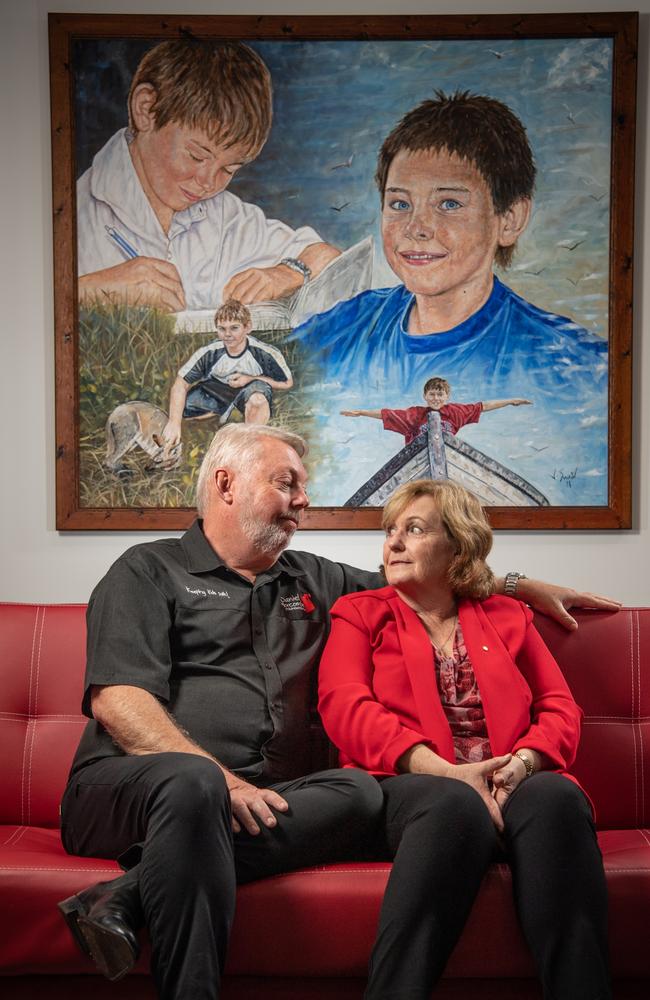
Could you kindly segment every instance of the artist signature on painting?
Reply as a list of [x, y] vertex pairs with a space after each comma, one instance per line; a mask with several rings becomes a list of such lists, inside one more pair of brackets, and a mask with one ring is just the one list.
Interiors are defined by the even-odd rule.
[[562, 470], [555, 469], [551, 475], [551, 478], [562, 483], [563, 482], [567, 484], [570, 489], [572, 486], [572, 482], [576, 479], [578, 470], [577, 467], [569, 472], [565, 472]]

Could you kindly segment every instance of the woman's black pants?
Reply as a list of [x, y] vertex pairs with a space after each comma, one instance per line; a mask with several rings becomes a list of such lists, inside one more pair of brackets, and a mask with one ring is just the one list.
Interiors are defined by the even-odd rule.
[[385, 840], [376, 853], [394, 861], [382, 907], [378, 935], [372, 954], [366, 1000], [428, 1000], [462, 931], [489, 863], [505, 859], [511, 867], [515, 907], [547, 1000], [600, 1000], [611, 997], [607, 957], [607, 893], [601, 857], [588, 802], [575, 783], [557, 774], [542, 771], [521, 783], [503, 806], [504, 833], [499, 836], [477, 791], [459, 780], [407, 773], [381, 781], [385, 802]]
[[206, 757], [179, 752], [138, 756], [109, 757], [87, 765], [70, 779], [62, 804], [62, 837], [65, 849], [74, 854], [118, 859], [130, 871], [123, 878], [138, 895], [151, 941], [151, 970], [161, 1000], [217, 1000], [234, 910], [236, 885], [296, 868], [360, 857], [375, 834], [382, 815], [382, 792], [374, 778], [362, 771], [330, 770], [270, 786], [289, 802], [287, 813], [276, 813], [277, 826], [253, 836], [245, 831], [232, 835], [229, 793], [221, 770]]

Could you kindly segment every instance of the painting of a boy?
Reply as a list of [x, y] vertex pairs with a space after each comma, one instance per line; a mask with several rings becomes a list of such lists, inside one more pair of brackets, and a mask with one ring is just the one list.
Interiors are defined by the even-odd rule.
[[[494, 274], [496, 264], [506, 269], [530, 220], [536, 169], [524, 124], [505, 103], [488, 96], [459, 91], [449, 96], [441, 92], [410, 110], [384, 140], [379, 153], [376, 177], [381, 199], [381, 227], [384, 256], [400, 283], [390, 287], [373, 288], [311, 319], [293, 332], [308, 357], [318, 357], [323, 383], [342, 387], [337, 397], [323, 393], [323, 403], [343, 403], [347, 394], [369, 384], [380, 392], [398, 385], [405, 397], [417, 390], [433, 364], [446, 373], [463, 396], [527, 397], [535, 400], [535, 415], [522, 423], [536, 454], [552, 443], [546, 455], [535, 463], [535, 477], [553, 476], [554, 467], [578, 467], [589, 475], [580, 485], [591, 502], [604, 502], [606, 495], [606, 441], [601, 429], [606, 423], [607, 391], [607, 342], [566, 317], [552, 313], [523, 299]], [[512, 439], [481, 442], [481, 448], [508, 466], [517, 446]], [[311, 483], [318, 503], [321, 486], [318, 469]], [[359, 435], [358, 452], [365, 455], [372, 446]], [[581, 432], [575, 433], [575, 413], [581, 413]], [[340, 428], [333, 422], [325, 432], [338, 435]]]
[[[89, 418], [83, 429], [95, 434], [116, 402], [141, 396], [167, 410], [171, 384], [185, 361], [211, 332], [215, 307], [229, 295], [246, 304], [302, 288], [322, 267], [309, 256], [380, 236], [385, 253], [375, 256], [370, 290], [306, 321], [293, 344], [273, 336], [289, 363], [296, 387], [277, 401], [276, 418], [292, 420], [312, 445], [309, 469], [314, 507], [342, 504], [395, 452], [395, 441], [374, 419], [352, 421], [339, 413], [344, 408], [411, 409], [431, 371], [445, 372], [459, 401], [528, 398], [536, 405], [519, 408], [516, 420], [482, 420], [461, 432], [466, 442], [548, 494], [551, 504], [603, 505], [608, 499], [608, 330], [611, 326], [608, 272], [611, 158], [612, 44], [604, 39], [513, 39], [503, 45], [501, 60], [479, 39], [421, 41], [371, 40], [357, 41], [259, 40], [225, 42], [184, 36], [161, 44], [152, 37], [75, 41], [75, 154], [80, 180], [79, 285], [83, 303], [80, 389]], [[158, 501], [175, 506], [187, 488], [209, 424], [195, 423], [184, 432], [189, 472]], [[134, 312], [123, 306], [137, 304], [205, 310], [204, 327], [184, 325], [153, 308]], [[108, 151], [119, 146], [124, 155], [107, 202], [98, 187]], [[111, 352], [119, 334], [128, 353], [105, 378], [104, 343]], [[380, 214], [368, 182], [379, 149]], [[264, 259], [269, 230], [283, 238]], [[135, 189], [137, 210], [117, 219]], [[257, 330], [267, 329], [267, 313], [254, 310]], [[596, 64], [587, 99], [580, 82]], [[291, 317], [283, 301], [271, 314]], [[345, 65], [345, 88], [333, 82]], [[315, 101], [320, 109], [319, 128], [313, 128]]]
[[[523, 124], [505, 104], [489, 97], [459, 93], [448, 97], [440, 93], [436, 99], [424, 102], [407, 114], [385, 140], [380, 150], [376, 178], [382, 202], [382, 236], [385, 258], [400, 282], [395, 287], [369, 290], [306, 322], [295, 335], [323, 354], [330, 374], [373, 362], [394, 378], [393, 364], [401, 357], [452, 356], [498, 377], [506, 374], [528, 357], [527, 369], [539, 363], [538, 350], [567, 350], [574, 359], [590, 360], [606, 354], [606, 343], [569, 320], [525, 302], [494, 275], [494, 263], [507, 267], [530, 218], [535, 177], [532, 153]], [[551, 379], [556, 373], [553, 365], [547, 367]]]
[[479, 422], [482, 413], [510, 406], [530, 405], [531, 401], [523, 398], [484, 401], [468, 404], [450, 402], [451, 386], [446, 379], [439, 377], [432, 377], [424, 385], [422, 393], [427, 406], [413, 406], [403, 409], [393, 409], [387, 408], [342, 410], [341, 415], [352, 417], [367, 417], [381, 420], [383, 428], [404, 435], [406, 445], [413, 441], [426, 425], [429, 412], [433, 410], [440, 414], [442, 431], [454, 435], [465, 425]]
[[309, 226], [294, 229], [226, 190], [235, 173], [258, 156], [268, 137], [272, 120], [272, 94], [270, 73], [260, 56], [243, 43], [188, 39], [161, 42], [149, 50], [141, 60], [132, 79], [128, 100], [129, 127], [118, 130], [96, 155], [77, 183], [78, 289], [81, 302], [120, 300], [170, 311], [209, 308], [231, 297], [246, 303], [280, 298], [291, 293], [339, 254]]
[[235, 409], [241, 413], [245, 422], [267, 424], [271, 418], [273, 390], [289, 390], [293, 384], [292, 374], [282, 354], [278, 349], [251, 336], [252, 323], [249, 310], [237, 300], [228, 300], [215, 313], [215, 323], [218, 339], [197, 350], [180, 369], [171, 389], [169, 408], [169, 420], [162, 432], [163, 443], [170, 448], [181, 442], [182, 419], [205, 419], [218, 416], [224, 423]]

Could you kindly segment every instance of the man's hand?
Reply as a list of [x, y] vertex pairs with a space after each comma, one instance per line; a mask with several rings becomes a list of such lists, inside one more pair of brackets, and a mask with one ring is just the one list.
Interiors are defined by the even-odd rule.
[[78, 291], [80, 302], [86, 303], [108, 299], [122, 301], [134, 306], [147, 305], [169, 312], [185, 310], [185, 296], [179, 273], [172, 263], [154, 258], [138, 257], [114, 266], [84, 275], [78, 279]]
[[537, 611], [544, 613], [560, 623], [568, 630], [574, 630], [578, 628], [577, 622], [568, 612], [569, 608], [575, 607], [609, 611], [617, 611], [622, 607], [621, 602], [589, 593], [580, 593], [572, 589], [532, 579], [520, 578], [517, 583], [517, 597], [529, 604]]
[[278, 265], [268, 268], [249, 268], [233, 276], [224, 287], [222, 300], [235, 299], [245, 304], [279, 299], [290, 294], [303, 285], [303, 276], [286, 265]]
[[350, 417], [358, 417], [362, 415], [362, 411], [358, 410], [341, 410], [339, 414]]
[[140, 755], [174, 752], [195, 754], [207, 758], [222, 771], [230, 794], [233, 832], [238, 833], [244, 828], [252, 835], [260, 834], [260, 823], [269, 828], [276, 827], [277, 821], [270, 807], [284, 813], [289, 807], [285, 799], [270, 789], [260, 789], [243, 780], [219, 763], [215, 758], [189, 739], [177, 726], [175, 721], [152, 694], [141, 688], [125, 685], [93, 686], [91, 691], [91, 706], [94, 718], [103, 725], [126, 754]]
[[280, 795], [270, 789], [261, 789], [233, 776], [228, 775], [227, 779], [231, 800], [233, 832], [239, 833], [243, 828], [252, 835], [257, 835], [260, 831], [259, 820], [268, 828], [276, 827], [277, 821], [269, 806], [281, 812], [286, 812], [289, 804]]
[[478, 792], [485, 804], [496, 828], [499, 832], [503, 831], [504, 825], [499, 802], [494, 798], [488, 785], [488, 780], [501, 769], [508, 765], [512, 757], [511, 753], [501, 756], [491, 758], [481, 762], [455, 765], [451, 766], [446, 776], [463, 781], [471, 786]]
[[515, 398], [510, 400], [510, 405], [515, 406], [528, 405], [532, 405], [532, 401], [524, 398]]

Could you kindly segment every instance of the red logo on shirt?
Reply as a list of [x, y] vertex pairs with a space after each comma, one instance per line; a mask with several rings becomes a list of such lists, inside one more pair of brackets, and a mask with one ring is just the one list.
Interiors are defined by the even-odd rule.
[[304, 593], [306, 594], [301, 595], [300, 599], [304, 609], [307, 613], [311, 613], [315, 610], [315, 606], [309, 593]]

